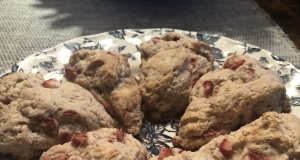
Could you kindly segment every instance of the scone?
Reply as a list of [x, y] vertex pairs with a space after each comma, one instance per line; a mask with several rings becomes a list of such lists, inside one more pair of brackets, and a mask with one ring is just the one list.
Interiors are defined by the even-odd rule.
[[132, 74], [127, 60], [127, 56], [122, 54], [108, 51], [92, 50], [79, 50], [72, 54], [68, 63], [65, 67], [65, 76], [69, 81], [80, 85], [92, 93], [97, 100], [99, 102], [103, 105], [109, 114], [119, 122], [121, 128], [123, 128], [125, 132], [135, 135], [139, 133], [142, 125], [143, 113], [141, 109], [141, 96], [137, 81]]
[[140, 76], [140, 87], [142, 92], [143, 106], [145, 109], [145, 113], [150, 121], [158, 121], [180, 115], [182, 115], [189, 103], [189, 95], [192, 88], [202, 75], [212, 70], [213, 58], [211, 48], [207, 44], [184, 36], [176, 33], [170, 33], [160, 38], [155, 37], [143, 43], [140, 48], [142, 57], [141, 71]]
[[140, 47], [141, 54], [141, 58], [142, 62], [146, 61], [157, 53], [171, 49], [178, 48], [182, 48], [182, 47], [186, 48], [190, 50], [196, 54], [205, 57], [210, 64], [213, 65], [214, 58], [212, 54], [212, 50], [210, 46], [209, 45], [205, 43], [188, 37], [182, 34], [174, 32], [170, 32], [161, 37], [154, 37], [152, 38], [148, 41], [143, 42]]
[[201, 77], [193, 89], [190, 96], [190, 103], [180, 121], [178, 136], [173, 138], [173, 142], [174, 146], [180, 146], [187, 150], [194, 150], [199, 148], [215, 137], [221, 134], [225, 134], [242, 126], [249, 123], [268, 111], [275, 111], [279, 113], [290, 111], [289, 99], [286, 94], [286, 89], [279, 76], [273, 71], [251, 57], [242, 55], [230, 55], [223, 66], [224, 69], [219, 69], [208, 73]]
[[251, 123], [242, 127], [238, 130], [227, 135], [222, 135], [212, 140], [195, 152], [185, 151], [178, 153], [172, 156], [174, 149], [163, 149], [159, 156], [151, 158], [151, 160], [225, 160], [296, 160], [300, 160], [300, 120], [296, 116], [289, 114], [279, 114], [275, 112], [268, 112], [263, 114], [263, 116]]
[[43, 151], [48, 149], [54, 145], [64, 143], [70, 141], [74, 131], [79, 131], [83, 133], [105, 127], [115, 127], [115, 122], [106, 112], [103, 106], [97, 102], [95, 98], [87, 91], [79, 85], [67, 82], [61, 83], [54, 79], [45, 81], [41, 75], [29, 73], [14, 73], [5, 77], [0, 80], [0, 153], [5, 154], [11, 154], [14, 158], [23, 160], [30, 159], [34, 156], [39, 156]]
[[71, 141], [62, 145], [57, 145], [52, 147], [46, 152], [44, 152], [40, 158], [40, 160], [64, 160], [68, 159], [73, 160], [119, 160], [146, 160], [150, 158], [150, 156], [146, 149], [140, 142], [133, 138], [131, 134], [126, 134], [121, 130], [113, 128], [102, 128], [95, 131], [89, 132], [85, 134], [79, 133], [74, 134]]

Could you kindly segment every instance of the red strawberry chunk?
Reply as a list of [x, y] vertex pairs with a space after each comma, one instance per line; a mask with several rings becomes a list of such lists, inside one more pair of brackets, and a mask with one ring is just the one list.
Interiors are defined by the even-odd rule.
[[194, 87], [197, 82], [199, 79], [200, 78], [196, 78], [192, 80], [192, 87]]
[[73, 136], [71, 140], [72, 145], [76, 147], [78, 147], [78, 146], [83, 144], [86, 143], [87, 139], [87, 135], [85, 134], [79, 133], [81, 132], [76, 132]]
[[107, 141], [111, 143], [115, 142], [114, 141], [114, 138], [112, 137], [108, 137], [108, 140]]
[[214, 86], [212, 82], [213, 81], [205, 81], [203, 84], [204, 90], [204, 94], [208, 96], [212, 95], [213, 90]]
[[246, 71], [249, 75], [253, 75], [255, 71], [253, 68], [247, 68]]
[[195, 58], [191, 58], [190, 61], [190, 63], [195, 63], [197, 60]]
[[67, 133], [63, 133], [60, 137], [59, 139], [60, 139], [61, 144], [63, 144], [67, 142], [69, 142], [73, 139], [72, 138], [71, 134]]
[[151, 38], [154, 44], [157, 44], [155, 43], [159, 42], [160, 38], [158, 37], [155, 37]]
[[256, 149], [250, 149], [249, 148], [248, 153], [249, 160], [275, 160], [275, 159], [262, 152], [261, 152]]
[[245, 60], [241, 59], [237, 60], [234, 60], [225, 62], [225, 64], [223, 66], [224, 69], [228, 68], [229, 69], [235, 70], [236, 69], [245, 63]]
[[53, 114], [46, 113], [43, 115], [44, 116], [39, 118], [40, 124], [41, 127], [45, 127], [45, 129], [49, 130], [53, 130], [58, 127], [58, 123], [56, 119], [54, 118]]
[[119, 131], [118, 129], [115, 133], [115, 137], [116, 135], [117, 140], [123, 143], [124, 143], [124, 140], [125, 134], [121, 128]]
[[114, 110], [111, 104], [105, 101], [104, 103], [103, 101], [102, 105], [104, 106], [104, 108], [108, 114], [113, 115], [114, 115]]
[[158, 160], [163, 160], [163, 159], [172, 155], [172, 150], [169, 148], [161, 148], [159, 153]]
[[210, 128], [204, 133], [204, 137], [209, 137], [213, 136], [217, 134], [217, 132], [211, 128]]
[[127, 112], [133, 112], [133, 109], [129, 107], [126, 107], [125, 110]]
[[148, 84], [148, 81], [147, 80], [143, 80], [142, 83], [143, 87], [144, 86]]
[[171, 40], [176, 41], [177, 41], [181, 38], [178, 37], [175, 37]]
[[60, 84], [60, 82], [58, 80], [54, 79], [51, 79], [47, 80], [42, 83], [43, 87], [48, 88], [59, 88]]
[[77, 70], [73, 67], [66, 67], [65, 70], [65, 77], [70, 80], [71, 79], [72, 79], [77, 76]]
[[68, 110], [64, 112], [63, 111], [63, 115], [67, 117], [73, 118], [77, 118], [79, 115], [76, 111], [72, 110]]
[[233, 152], [233, 150], [231, 142], [225, 138], [224, 138], [222, 142], [219, 147], [219, 151], [221, 152], [224, 157], [229, 158], [232, 156]]

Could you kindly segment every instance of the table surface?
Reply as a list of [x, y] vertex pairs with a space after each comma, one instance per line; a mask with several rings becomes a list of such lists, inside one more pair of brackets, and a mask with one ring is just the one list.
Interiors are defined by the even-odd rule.
[[299, 67], [300, 65], [300, 52], [274, 21], [252, 0], [212, 0], [208, 1], [186, 0], [111, 0], [88, 0], [84, 1], [74, 0], [21, 0], [0, 0], [0, 73], [4, 73], [8, 69], [17, 62], [32, 54], [51, 47], [68, 40], [78, 37], [95, 34], [117, 29], [171, 28], [215, 34], [255, 45], [267, 50]]

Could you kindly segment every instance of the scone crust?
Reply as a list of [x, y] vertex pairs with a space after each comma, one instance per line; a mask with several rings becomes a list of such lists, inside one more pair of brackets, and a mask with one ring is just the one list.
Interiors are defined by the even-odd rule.
[[[217, 137], [212, 140], [195, 152], [188, 151], [184, 151], [177, 155], [167, 157], [162, 160], [184, 160], [188, 159], [193, 160], [225, 160], [229, 159], [234, 160], [262, 159], [279, 160], [300, 159], [300, 120], [296, 116], [289, 114], [284, 114], [286, 113], [279, 114], [276, 112], [266, 112], [258, 119], [249, 124], [242, 127], [238, 130], [231, 133], [227, 135], [221, 135]], [[230, 152], [222, 152], [224, 141], [231, 146]], [[150, 160], [155, 160], [159, 157], [154, 157]]]
[[177, 33], [171, 32], [160, 38], [156, 37], [141, 44], [141, 55], [142, 59], [140, 79], [140, 85], [142, 93], [142, 98], [144, 102], [145, 113], [150, 121], [158, 121], [176, 116], [181, 116], [189, 103], [188, 99], [191, 89], [200, 77], [204, 74], [212, 70], [213, 57], [211, 53], [211, 48], [206, 44]]
[[[118, 121], [120, 126], [128, 133], [135, 135], [139, 133], [142, 125], [143, 113], [141, 110], [141, 94], [138, 86], [138, 82], [132, 74], [127, 60], [127, 56], [116, 52], [95, 50], [78, 50], [70, 56], [69, 64], [65, 65], [66, 77], [70, 82], [78, 84], [91, 92], [96, 99], [105, 107], [108, 113]], [[73, 71], [72, 76], [69, 76], [70, 70]]]
[[102, 127], [114, 127], [116, 123], [106, 112], [103, 106], [97, 102], [95, 98], [87, 91], [78, 85], [67, 82], [61, 84], [57, 81], [59, 88], [46, 88], [43, 86], [44, 80], [41, 75], [29, 73], [14, 73], [0, 80], [1, 95], [4, 97], [5, 101], [1, 100], [0, 107], [0, 137], [1, 141], [0, 146], [0, 153], [7, 154], [12, 154], [13, 157], [19, 159], [30, 159], [34, 156], [40, 155], [43, 150], [47, 150], [54, 145], [67, 142], [74, 131], [78, 131], [85, 132], [98, 129]]
[[81, 141], [79, 146], [75, 146], [73, 141], [66, 143], [62, 145], [57, 145], [52, 147], [40, 157], [40, 160], [55, 160], [61, 158], [68, 157], [68, 159], [78, 159], [83, 160], [98, 159], [127, 160], [146, 160], [150, 158], [150, 156], [145, 147], [130, 134], [126, 134], [122, 135], [122, 131], [114, 128], [102, 128], [95, 131], [89, 132], [85, 135], [84, 140]]
[[[245, 62], [236, 69], [219, 69], [204, 75], [197, 83], [193, 89], [190, 96], [190, 103], [180, 121], [179, 128], [179, 135], [173, 138], [173, 144], [176, 146], [180, 146], [188, 150], [194, 150], [199, 148], [208, 142], [213, 138], [219, 135], [224, 134], [233, 130], [240, 126], [247, 124], [259, 117], [265, 112], [270, 111], [275, 111], [279, 113], [284, 112], [288, 112], [290, 109], [289, 99], [286, 94], [286, 89], [280, 78], [276, 73], [254, 59], [248, 56], [236, 55], [232, 55], [226, 60], [225, 65], [228, 61], [237, 60], [242, 60]], [[210, 86], [212, 90], [205, 90]], [[205, 84], [209, 84], [209, 86], [205, 86]]]

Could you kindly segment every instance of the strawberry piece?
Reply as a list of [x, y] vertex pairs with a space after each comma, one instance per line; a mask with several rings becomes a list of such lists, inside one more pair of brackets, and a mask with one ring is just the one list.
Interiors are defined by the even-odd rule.
[[73, 146], [78, 147], [78, 146], [83, 144], [86, 143], [87, 139], [87, 135], [85, 134], [83, 134], [79, 132], [75, 132], [75, 133], [72, 138], [71, 141], [71, 142]]
[[95, 78], [96, 74], [95, 75], [95, 71], [94, 71], [91, 76], [93, 78]]
[[43, 127], [48, 130], [53, 130], [58, 127], [58, 123], [56, 119], [54, 118], [53, 114], [46, 113], [41, 117], [39, 117], [40, 124], [38, 124], [42, 127]]
[[159, 43], [160, 38], [158, 37], [155, 37], [151, 38], [151, 39], [155, 45], [158, 41]]
[[181, 38], [178, 37], [175, 37], [171, 40], [176, 41], [177, 41]]
[[72, 79], [77, 76], [77, 70], [73, 67], [66, 67], [65, 70], [65, 77], [70, 80], [71, 79]]
[[218, 93], [218, 91], [213, 91], [213, 95], [216, 96]]
[[71, 156], [66, 153], [58, 153], [56, 154], [51, 156], [51, 158], [49, 157], [50, 158], [46, 157], [48, 158], [43, 157], [43, 158], [41, 156], [41, 160], [44, 159], [42, 160], [48, 160], [52, 159], [59, 160], [66, 160]]
[[250, 75], [253, 75], [255, 71], [253, 68], [246, 68], [246, 72]]
[[236, 60], [228, 61], [223, 65], [224, 70], [225, 69], [227, 68], [230, 69], [235, 70], [236, 69], [245, 63], [245, 60], [241, 59], [238, 60], [234, 59]]
[[172, 155], [172, 150], [169, 148], [161, 148], [159, 153], [158, 160], [163, 160], [163, 159]]
[[143, 86], [147, 85], [148, 81], [147, 83], [147, 80], [143, 80], [142, 83]]
[[204, 133], [204, 137], [209, 137], [213, 136], [217, 134], [217, 132], [211, 128], [210, 128]]
[[58, 80], [54, 79], [51, 79], [47, 80], [42, 83], [43, 87], [48, 88], [59, 88], [60, 84], [60, 82]]
[[200, 78], [196, 78], [192, 80], [192, 87], [194, 87], [197, 82], [199, 79]]
[[68, 133], [64, 133], [60, 136], [59, 140], [60, 139], [61, 144], [63, 144], [67, 142], [70, 142], [72, 140], [72, 136]]
[[113, 115], [114, 114], [114, 110], [111, 104], [105, 101], [104, 103], [103, 101], [102, 105], [104, 106], [104, 108], [108, 114]]
[[115, 133], [115, 135], [118, 141], [122, 142], [123, 144], [124, 142], [124, 140], [125, 134], [121, 128], [120, 130], [118, 129]]
[[191, 58], [190, 61], [190, 63], [195, 63], [197, 60], [195, 58]]
[[126, 107], [125, 110], [127, 112], [133, 112], [133, 109], [128, 107]]
[[108, 142], [113, 143], [114, 142], [114, 138], [112, 137], [108, 137]]
[[222, 142], [219, 147], [219, 151], [221, 152], [224, 157], [229, 158], [232, 156], [233, 152], [233, 150], [231, 142], [225, 138], [224, 138]]
[[73, 110], [68, 110], [64, 112], [63, 111], [63, 115], [71, 118], [76, 118], [80, 115], [75, 111]]
[[250, 149], [249, 148], [248, 153], [249, 160], [275, 160], [275, 159], [262, 152], [261, 152], [256, 149]]
[[204, 94], [208, 96], [211, 95], [212, 95], [213, 90], [214, 86], [212, 82], [213, 81], [205, 81], [203, 84], [204, 90]]

